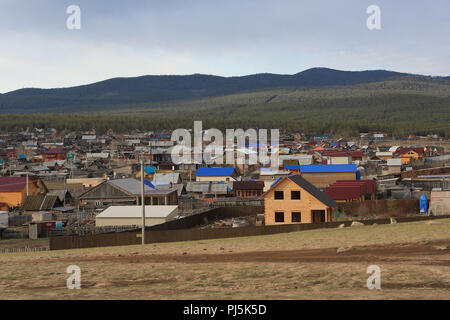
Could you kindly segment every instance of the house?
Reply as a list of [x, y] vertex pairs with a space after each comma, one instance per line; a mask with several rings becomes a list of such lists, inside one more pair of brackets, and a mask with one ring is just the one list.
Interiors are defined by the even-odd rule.
[[[81, 205], [88, 205], [97, 207], [109, 205], [113, 204], [117, 205], [122, 204], [131, 204], [136, 205], [141, 203], [141, 182], [133, 178], [128, 178], [126, 179], [119, 179], [106, 181], [87, 191], [79, 197]], [[144, 198], [145, 204], [152, 205], [178, 205], [178, 200], [177, 189], [173, 188], [165, 190], [158, 190], [153, 186], [146, 185], [144, 187]]]
[[291, 175], [291, 172], [286, 170], [287, 171], [279, 170], [274, 170], [270, 168], [260, 168], [259, 175], [259, 179], [264, 182], [264, 192], [265, 192], [270, 189], [270, 188], [275, 182], [284, 177]]
[[41, 194], [45, 195], [48, 191], [45, 185], [40, 179], [36, 179], [31, 177], [28, 178], [28, 189], [27, 186], [27, 177], [0, 177], [0, 203], [4, 203], [8, 205], [8, 207], [21, 207], [26, 196], [28, 191], [28, 195], [36, 195]]
[[80, 182], [83, 186], [83, 188], [87, 189], [95, 187], [105, 181], [105, 179], [103, 178], [76, 178], [72, 179], [67, 179], [67, 184], [80, 184]]
[[56, 160], [65, 160], [66, 158], [66, 154], [67, 152], [61, 148], [54, 148], [44, 151], [43, 158], [44, 162], [46, 162]]
[[8, 159], [6, 151], [2, 149], [0, 149], [0, 160], [5, 161]]
[[287, 166], [284, 168], [295, 174], [299, 174], [305, 179], [311, 183], [318, 188], [325, 188], [339, 180], [360, 180], [360, 173], [357, 169], [357, 166], [354, 164], [340, 164], [338, 165], [309, 165], [291, 166]]
[[[144, 166], [144, 178], [152, 180], [154, 175], [156, 171], [156, 167], [154, 166]], [[139, 170], [136, 175], [136, 179], [141, 179], [141, 170]]]
[[263, 194], [265, 210], [265, 225], [295, 224], [304, 223], [319, 223], [332, 221], [333, 208], [337, 208], [337, 203], [305, 179], [298, 175], [290, 175], [292, 176], [282, 178], [273, 185], [272, 188]]
[[3, 157], [6, 157], [6, 159], [15, 159], [16, 157], [16, 149], [12, 148], [8, 148], [4, 150], [3, 151], [0, 155], [3, 153]]
[[196, 176], [196, 180], [197, 182], [208, 181], [235, 181], [237, 176], [237, 174], [235, 168], [229, 167], [225, 167], [223, 168], [201, 168], [197, 169], [195, 176]]
[[337, 202], [349, 202], [356, 201], [361, 202], [367, 200], [375, 200], [376, 188], [376, 180], [350, 180], [346, 181], [342, 180], [334, 183], [326, 188], [325, 192], [329, 197]]
[[204, 199], [223, 198], [227, 197], [231, 194], [232, 190], [232, 182], [214, 181], [200, 181], [196, 182], [187, 182], [186, 189], [187, 193], [197, 199]]
[[424, 152], [424, 148], [399, 148], [394, 154], [402, 159], [402, 164], [408, 164], [412, 161], [415, 161], [420, 159], [423, 158]]
[[385, 160], [392, 159], [393, 157], [393, 152], [386, 151], [375, 152], [375, 157], [381, 160]]
[[181, 178], [180, 173], [175, 172], [171, 172], [169, 173], [155, 173], [152, 180], [152, 184], [156, 187], [159, 185], [164, 185], [173, 184], [173, 185], [177, 184], [181, 184], [182, 182]]
[[313, 163], [313, 156], [311, 155], [280, 155], [279, 158], [279, 162], [282, 166], [291, 165], [308, 165]]
[[259, 197], [263, 194], [264, 186], [265, 186], [264, 181], [234, 181], [233, 184], [233, 192], [235, 197], [242, 197], [246, 198], [251, 197]]
[[388, 159], [387, 162], [387, 168], [385, 169], [383, 169], [382, 173], [383, 175], [396, 174], [401, 174], [402, 160], [401, 158], [394, 158], [392, 159]]
[[430, 212], [432, 212], [434, 216], [435, 215], [444, 215], [449, 213], [450, 211], [450, 190], [445, 190], [439, 189], [441, 190], [432, 190], [431, 192], [430, 203]]
[[[142, 206], [111, 206], [95, 217], [97, 227], [110, 226], [142, 226]], [[178, 206], [158, 206], [145, 206], [145, 225], [148, 227], [164, 223], [173, 219], [178, 215]]]

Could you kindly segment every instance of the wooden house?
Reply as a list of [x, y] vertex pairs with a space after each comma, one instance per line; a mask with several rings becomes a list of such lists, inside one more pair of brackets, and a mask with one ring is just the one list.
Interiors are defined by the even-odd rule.
[[333, 209], [337, 207], [336, 202], [309, 182], [299, 175], [292, 175], [281, 179], [274, 184], [271, 189], [263, 194], [265, 210], [265, 225], [272, 225], [308, 223], [319, 223], [332, 221], [333, 213]]
[[424, 148], [399, 148], [395, 153], [396, 155], [402, 159], [402, 164], [408, 164], [412, 161], [414, 161], [418, 160], [422, 158], [424, 154]]
[[8, 207], [21, 207], [26, 196], [28, 191], [28, 195], [37, 195], [41, 194], [43, 195], [47, 194], [48, 190], [45, 185], [40, 179], [36, 179], [31, 177], [28, 178], [28, 189], [27, 186], [27, 177], [0, 177], [0, 203], [8, 204]]
[[[85, 205], [97, 207], [112, 205], [127, 205], [125, 204], [138, 205], [141, 203], [141, 182], [132, 178], [120, 179], [105, 181], [82, 194], [79, 198], [81, 205]], [[152, 205], [178, 205], [178, 196], [176, 188], [161, 190], [156, 190], [153, 186], [145, 185], [144, 188], [144, 194], [145, 204]]]
[[67, 152], [61, 148], [52, 148], [43, 152], [43, 158], [44, 162], [46, 162], [56, 160], [65, 160], [66, 158], [66, 154]]
[[359, 179], [360, 175], [356, 165], [352, 164], [338, 164], [334, 165], [311, 165], [289, 166], [285, 166], [285, 168], [295, 174], [301, 174], [302, 177], [318, 188], [325, 188], [339, 180], [355, 180]]
[[265, 184], [264, 185], [264, 181], [237, 181], [233, 182], [233, 192], [235, 197], [241, 197], [245, 198], [254, 197], [258, 197], [262, 196]]
[[237, 174], [235, 168], [229, 167], [225, 167], [223, 168], [199, 168], [196, 172], [195, 177], [196, 175], [196, 180], [197, 182], [208, 181], [232, 181], [236, 180]]

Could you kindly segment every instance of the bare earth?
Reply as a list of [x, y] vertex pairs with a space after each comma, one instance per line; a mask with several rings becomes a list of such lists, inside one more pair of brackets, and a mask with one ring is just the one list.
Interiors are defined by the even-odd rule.
[[[421, 222], [339, 229], [325, 229], [255, 237], [134, 246], [0, 255], [2, 270], [0, 274], [0, 299], [215, 299], [450, 299], [450, 219], [440, 220], [441, 224], [431, 225]], [[69, 290], [66, 286], [66, 268], [70, 265], [78, 265], [81, 269], [82, 290]], [[367, 267], [371, 265], [378, 265], [381, 269], [381, 290], [367, 290], [366, 283], [368, 276]], [[338, 254], [335, 250], [342, 246], [352, 246], [351, 250]]]

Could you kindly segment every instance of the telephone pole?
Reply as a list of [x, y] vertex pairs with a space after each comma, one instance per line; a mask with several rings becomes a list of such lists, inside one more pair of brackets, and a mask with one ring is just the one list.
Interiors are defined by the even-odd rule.
[[144, 194], [145, 190], [144, 185], [144, 161], [141, 157], [141, 195], [142, 215], [142, 236], [141, 234], [142, 240], [142, 245], [146, 244], [145, 243], [145, 199]]

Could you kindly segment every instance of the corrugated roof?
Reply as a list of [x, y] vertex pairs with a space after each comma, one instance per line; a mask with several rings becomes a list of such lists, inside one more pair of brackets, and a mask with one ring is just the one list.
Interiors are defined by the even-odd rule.
[[26, 177], [0, 177], [0, 192], [15, 192], [23, 190], [26, 186]]
[[170, 184], [170, 183], [174, 184], [178, 183], [179, 177], [180, 179], [180, 174], [176, 172], [172, 172], [170, 173], [155, 173], [154, 178], [153, 176], [152, 184], [156, 186], [160, 184]]
[[[141, 194], [141, 183], [137, 179], [131, 178], [127, 178], [125, 179], [121, 179], [111, 180], [107, 182], [131, 194], [136, 195]], [[145, 184], [144, 189], [145, 193], [152, 191], [153, 189], [146, 185]]]
[[320, 173], [339, 172], [356, 172], [358, 167], [354, 164], [332, 164], [330, 165], [303, 165], [299, 166], [301, 174], [302, 173]]
[[227, 167], [223, 168], [199, 168], [196, 173], [197, 178], [198, 177], [231, 177], [235, 171], [235, 168], [232, 168]]
[[57, 206], [61, 206], [62, 204], [57, 195], [35, 195], [33, 196], [27, 196], [24, 201], [22, 208], [23, 210], [28, 211], [45, 211], [50, 210]]

